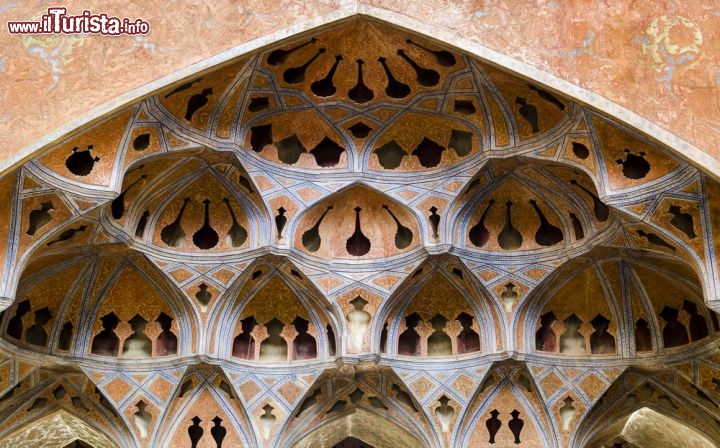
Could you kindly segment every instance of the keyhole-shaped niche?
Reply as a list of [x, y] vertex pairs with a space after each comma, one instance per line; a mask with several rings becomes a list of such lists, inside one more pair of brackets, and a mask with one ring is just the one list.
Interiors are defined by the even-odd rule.
[[[330, 355], [330, 345], [327, 328], [332, 328], [323, 313], [316, 307], [307, 303], [296, 294], [290, 280], [282, 277], [278, 274], [271, 274], [259, 278], [249, 300], [240, 300], [242, 309], [236, 321], [227, 327], [233, 329], [232, 336], [228, 339], [231, 343], [219, 349], [229, 351], [230, 359], [280, 363], [320, 359]], [[322, 352], [323, 347], [327, 353]]]
[[203, 151], [174, 153], [169, 155], [155, 156], [134, 167], [126, 174], [120, 195], [114, 199], [108, 209], [110, 222], [123, 228], [126, 233], [135, 239], [167, 251], [207, 253], [241, 251], [252, 247], [261, 238], [258, 221], [263, 216], [259, 212], [260, 200], [242, 167], [228, 154], [207, 150]]
[[327, 259], [381, 258], [395, 255], [409, 251], [419, 246], [421, 237], [417, 220], [410, 210], [378, 192], [365, 186], [355, 185], [330, 196], [311, 207], [300, 219], [295, 229], [294, 245], [299, 250], [312, 256]]
[[442, 272], [438, 270], [414, 281], [405, 291], [402, 286], [397, 295], [401, 303], [394, 308], [388, 321], [391, 335], [394, 335], [396, 353], [401, 356], [426, 357], [447, 357], [480, 352], [486, 343], [485, 335], [494, 325], [485, 319], [482, 324], [478, 321], [475, 310], [470, 304], [469, 300], [475, 302], [473, 295], [464, 285], [457, 284]]

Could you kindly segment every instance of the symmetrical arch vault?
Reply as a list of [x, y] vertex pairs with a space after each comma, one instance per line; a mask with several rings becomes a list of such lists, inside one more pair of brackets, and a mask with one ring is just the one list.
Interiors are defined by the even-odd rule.
[[390, 422], [382, 416], [360, 409], [351, 415], [340, 417], [325, 423], [298, 441], [292, 448], [307, 448], [319, 446], [334, 446], [349, 436], [378, 448], [392, 448], [396, 447], [423, 448], [425, 447], [404, 428], [394, 423]]
[[618, 444], [626, 444], [640, 448], [662, 446], [678, 446], [711, 447], [716, 445], [703, 434], [703, 433], [649, 407], [642, 407], [624, 418], [620, 419], [597, 435], [594, 442], [591, 442], [590, 446], [610, 446]]
[[[610, 446], [617, 443], [640, 447], [649, 446], [715, 446], [717, 438], [717, 407], [713, 398], [683, 375], [669, 370], [656, 372], [631, 368], [621, 375], [605, 393], [578, 428], [573, 437], [578, 445], [591, 447]], [[686, 395], [678, 392], [683, 389], [695, 391], [695, 394]]]
[[74, 443], [81, 442], [86, 445], [77, 446], [91, 446], [99, 448], [116, 448], [117, 446], [103, 434], [89, 424], [75, 416], [63, 410], [58, 410], [35, 421], [29, 422], [23, 427], [0, 441], [1, 446], [22, 446], [47, 447], [70, 446]]
[[663, 142], [667, 136], [643, 134], [602, 107], [591, 109], [545, 77], [521, 77], [475, 54], [366, 16], [354, 16], [245, 53], [157, 90], [66, 136], [0, 178], [0, 310], [0, 440], [31, 439], [42, 425], [65, 443], [126, 447], [344, 447], [355, 439], [376, 447], [444, 448], [466, 446], [579, 447], [655, 440], [653, 417], [699, 444], [720, 442], [720, 328], [715, 311], [720, 309], [720, 183]]

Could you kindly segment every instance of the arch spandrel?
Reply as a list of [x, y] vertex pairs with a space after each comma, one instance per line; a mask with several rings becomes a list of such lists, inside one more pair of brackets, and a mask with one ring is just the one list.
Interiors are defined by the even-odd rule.
[[66, 142], [59, 145], [36, 159], [40, 166], [51, 172], [50, 176], [61, 182], [89, 189], [99, 189], [112, 190], [117, 179], [115, 170], [116, 164], [121, 163], [118, 159], [124, 156], [125, 152], [121, 144], [129, 122], [135, 114], [135, 108], [132, 107], [94, 126], [76, 137], [72, 137]]
[[432, 418], [422, 407], [404, 383], [392, 370], [369, 363], [362, 363], [354, 366], [343, 366], [326, 371], [309, 390], [296, 409], [293, 418], [287, 422], [280, 437], [276, 439], [279, 444], [303, 447], [325, 442], [331, 446], [349, 435], [360, 438], [378, 447], [397, 447], [396, 441], [419, 447], [440, 447], [439, 438], [433, 429]]
[[684, 165], [666, 151], [649, 143], [643, 139], [624, 130], [618, 126], [595, 115], [591, 121], [593, 130], [599, 141], [599, 147], [605, 167], [609, 190], [614, 192], [637, 188], [643, 188], [675, 171]]
[[[39, 448], [57, 446], [93, 446], [99, 448], [114, 448], [118, 446], [109, 439], [105, 435], [72, 414], [62, 410], [60, 410], [27, 425], [0, 441], [1, 446], [31, 446]], [[92, 443], [92, 445], [72, 445], [78, 441], [85, 443]]]
[[[0, 445], [7, 446], [11, 439], [20, 444], [18, 437], [25, 436], [32, 436], [33, 446], [55, 446], [40, 444], [57, 437], [76, 437], [105, 446], [116, 448], [133, 447], [131, 432], [114, 408], [104, 405], [100, 395], [91, 392], [97, 390], [89, 376], [74, 368], [68, 368], [63, 370], [49, 369], [38, 365], [34, 365], [17, 387], [16, 393], [3, 396], [3, 405], [0, 411], [5, 422], [0, 433]], [[44, 423], [59, 414], [72, 419], [62, 418], [67, 425], [52, 426]], [[25, 394], [23, 389], [33, 389], [35, 394]], [[66, 443], [73, 441], [69, 438]]]
[[[160, 427], [150, 442], [160, 446], [190, 446], [194, 441], [198, 446], [213, 445], [219, 439], [221, 443], [239, 447], [254, 446], [261, 446], [252, 431], [252, 423], [245, 409], [241, 404], [232, 382], [220, 367], [199, 363], [188, 368], [182, 375], [173, 393], [173, 398], [158, 423]], [[224, 430], [212, 429], [221, 426]]]
[[175, 121], [196, 131], [203, 133], [208, 133], [211, 120], [221, 107], [221, 101], [225, 93], [232, 85], [238, 74], [242, 72], [243, 67], [247, 61], [240, 60], [218, 70], [211, 76], [200, 76], [176, 87], [168, 89], [160, 93], [155, 99], [162, 107], [166, 113], [172, 116]]

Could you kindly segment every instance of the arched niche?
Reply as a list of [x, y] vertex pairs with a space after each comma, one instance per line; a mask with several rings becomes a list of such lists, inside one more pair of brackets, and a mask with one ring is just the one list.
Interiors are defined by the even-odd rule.
[[233, 447], [260, 446], [253, 433], [249, 416], [239, 397], [232, 381], [220, 367], [207, 364], [201, 363], [189, 366], [180, 380], [167, 409], [158, 423], [159, 429], [148, 446], [214, 446]]
[[508, 360], [495, 363], [489, 368], [483, 380], [475, 390], [458, 426], [453, 443], [458, 446], [511, 446], [539, 448], [549, 446], [559, 446], [539, 389], [525, 364], [517, 361]]
[[194, 149], [155, 155], [133, 163], [125, 174], [120, 195], [112, 200], [106, 210], [105, 217], [110, 224], [119, 228], [135, 242], [172, 253], [187, 252], [205, 255], [221, 252], [236, 252], [250, 249], [268, 241], [262, 231], [267, 224], [262, 200], [244, 169], [233, 153], [215, 151], [208, 149]]
[[[122, 245], [100, 245], [90, 252], [83, 248], [76, 248], [38, 256], [26, 268], [21, 279], [17, 304], [3, 313], [2, 332], [7, 340], [40, 352], [49, 352], [62, 356], [122, 356], [126, 344], [128, 349], [125, 353], [137, 357], [176, 356], [189, 350], [192, 345], [192, 331], [185, 333], [184, 328], [192, 329], [197, 327], [188, 305], [160, 271], [146, 257]], [[140, 351], [130, 348], [136, 343], [140, 344]]]
[[374, 325], [374, 338], [381, 352], [392, 356], [431, 357], [446, 357], [487, 353], [503, 343], [496, 337], [497, 315], [492, 303], [462, 264], [452, 259], [432, 260], [422, 265], [400, 286], [387, 305], [380, 309]]
[[191, 351], [196, 343], [197, 323], [188, 303], [168, 280], [162, 272], [145, 257], [120, 248], [117, 253], [110, 250], [102, 251], [96, 257], [96, 265], [92, 271], [87, 291], [82, 291], [75, 296], [69, 306], [75, 312], [88, 317], [79, 321], [76, 353], [82, 356], [91, 356], [98, 360], [105, 358], [120, 358], [135, 359], [174, 356], [180, 356]]
[[0, 446], [29, 446], [43, 448], [73, 446], [72, 443], [79, 441], [86, 444], [77, 446], [91, 446], [97, 448], [123, 448], [130, 445], [124, 444], [117, 444], [97, 428], [67, 411], [60, 409], [52, 413], [36, 420], [27, 423], [12, 433], [0, 440]]
[[319, 446], [333, 446], [349, 436], [356, 438], [377, 448], [399, 448], [403, 447], [414, 448], [426, 448], [430, 445], [424, 444], [404, 427], [377, 414], [357, 407], [353, 413], [335, 418], [320, 424], [312, 431], [302, 436], [298, 441], [291, 445], [294, 448], [309, 448]]
[[[76, 437], [91, 443], [96, 438], [102, 442], [102, 446], [112, 446], [116, 448], [129, 448], [133, 441], [132, 432], [119, 414], [114, 405], [109, 402], [88, 375], [79, 368], [70, 366], [59, 368], [54, 364], [46, 368], [22, 363], [21, 376], [14, 380], [15, 386], [1, 397], [3, 425], [0, 429], [0, 446], [7, 446], [5, 438], [12, 438], [22, 446], [33, 446], [18, 441], [23, 433], [37, 444], [38, 433], [46, 429], [49, 440], [55, 437]], [[72, 421], [67, 420], [66, 416], [72, 416]], [[41, 446], [65, 446], [50, 444]]]
[[528, 350], [540, 354], [579, 356], [640, 356], [676, 352], [688, 344], [714, 337], [718, 330], [717, 315], [705, 305], [701, 283], [693, 268], [683, 261], [658, 254], [651, 254], [624, 249], [596, 248], [586, 255], [569, 261], [551, 276], [529, 298], [525, 310], [516, 317], [519, 328], [525, 328], [523, 343]]
[[[639, 367], [631, 367], [615, 380], [590, 410], [584, 415], [577, 425], [571, 425], [570, 443], [585, 446], [599, 447], [617, 438], [617, 443], [623, 443], [622, 434], [633, 435], [642, 446], [652, 446], [644, 444], [663, 436], [668, 440], [673, 440], [673, 435], [666, 433], [658, 434], [658, 428], [675, 428], [669, 432], [688, 435], [689, 440], [693, 440], [692, 433], [698, 433], [712, 441], [720, 440], [720, 431], [717, 424], [718, 419], [717, 406], [713, 400], [714, 392], [708, 389], [706, 385], [696, 384], [678, 370], [670, 369], [646, 369]], [[659, 426], [646, 426], [648, 415], [658, 419]], [[644, 411], [634, 417], [641, 417], [632, 424], [627, 425], [637, 411]], [[657, 445], [660, 446], [697, 446], [693, 444], [680, 443], [673, 445]], [[636, 442], [628, 440], [631, 444]]]
[[398, 202], [371, 188], [361, 184], [354, 184], [316, 203], [300, 216], [294, 229], [293, 246], [305, 255], [325, 259], [339, 259], [343, 260], [372, 259], [391, 257], [409, 252], [421, 245], [420, 227], [413, 212]]
[[677, 419], [648, 407], [641, 408], [623, 417], [617, 419], [595, 435], [591, 441], [585, 446], [589, 448], [598, 448], [616, 446], [630, 446], [640, 448], [663, 448], [684, 447], [711, 448], [717, 446], [715, 442], [708, 438], [707, 434]]
[[[418, 441], [421, 446], [433, 447], [440, 446], [429, 415], [424, 412], [422, 405], [410, 389], [391, 368], [373, 363], [361, 363], [356, 365], [345, 364], [325, 370], [297, 404], [276, 438], [271, 440], [272, 446], [295, 446], [301, 439], [310, 444], [321, 433], [323, 438], [329, 436], [322, 431], [316, 434], [317, 429], [326, 425], [336, 425], [341, 421], [354, 422], [359, 415], [359, 422], [364, 424], [369, 421], [377, 423], [384, 420], [390, 428], [401, 428]], [[376, 446], [372, 439], [366, 439], [364, 430], [353, 433], [345, 433], [346, 436], [354, 436]], [[328, 447], [344, 438], [341, 431], [330, 435], [335, 441], [326, 440]], [[379, 446], [386, 446], [393, 441], [389, 439]]]
[[[423, 109], [416, 111], [408, 111], [397, 117], [385, 128], [383, 133], [370, 140], [372, 150], [367, 157], [368, 169], [382, 173], [420, 173], [452, 167], [480, 153], [485, 145], [489, 144], [482, 135], [485, 125], [480, 117], [477, 123], [470, 124], [465, 120], [458, 120], [452, 115], [448, 115], [434, 109], [431, 113]], [[475, 97], [479, 92], [457, 94], [456, 104], [464, 104], [469, 108], [483, 101]]]
[[79, 257], [75, 254], [61, 254], [53, 257], [49, 256], [35, 258], [25, 269], [19, 283], [15, 304], [2, 313], [3, 319], [1, 326], [4, 338], [18, 345], [26, 345], [36, 351], [49, 351], [70, 352], [73, 348], [73, 343], [77, 335], [77, 318], [68, 307], [67, 302], [72, 302], [75, 295], [81, 294], [88, 286], [89, 275], [88, 271], [93, 264], [92, 256]]
[[300, 361], [323, 360], [338, 354], [340, 330], [334, 317], [328, 313], [322, 298], [309, 281], [300, 271], [289, 263], [279, 260], [261, 260], [248, 267], [246, 271], [226, 293], [226, 297], [234, 297], [227, 305], [216, 310], [211, 317], [221, 330], [209, 335], [211, 349], [225, 358], [238, 362], [251, 361], [267, 363], [282, 363]]
[[467, 185], [454, 204], [452, 210], [459, 215], [452, 228], [454, 243], [470, 250], [505, 254], [541, 250], [547, 251], [572, 248], [588, 242], [612, 226], [617, 214], [598, 196], [592, 170], [586, 167], [521, 157], [514, 157], [506, 159], [490, 159]]

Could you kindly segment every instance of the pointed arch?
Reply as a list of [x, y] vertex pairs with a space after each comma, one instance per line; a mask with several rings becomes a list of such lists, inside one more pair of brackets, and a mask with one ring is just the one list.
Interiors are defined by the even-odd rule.
[[677, 440], [676, 437], [686, 437], [694, 442], [686, 446], [714, 446], [714, 441], [720, 440], [720, 431], [717, 424], [720, 419], [715, 402], [699, 388], [677, 371], [669, 370], [650, 371], [640, 368], [630, 368], [617, 378], [603, 396], [584, 417], [574, 430], [569, 443], [592, 447], [615, 440], [619, 443], [625, 441], [639, 447], [660, 446], [680, 446], [675, 444], [664, 445], [657, 440]]
[[[280, 358], [285, 353], [287, 363], [294, 360], [324, 360], [336, 355], [338, 346], [337, 337], [331, 343], [328, 337], [341, 334], [339, 318], [328, 308], [324, 298], [301, 271], [288, 261], [273, 257], [259, 259], [249, 266], [224, 296], [228, 298], [225, 306], [214, 309], [209, 318], [221, 331], [208, 335], [207, 348], [222, 358], [238, 361], [261, 361], [262, 344], [268, 341], [268, 357], [275, 347]], [[283, 362], [278, 358], [273, 362]]]
[[627, 444], [639, 448], [654, 448], [686, 446], [701, 448], [710, 448], [715, 447], [716, 443], [709, 439], [706, 434], [695, 428], [686, 424], [678, 419], [656, 410], [651, 407], [642, 407], [628, 415], [618, 418], [612, 423], [594, 436], [588, 444], [589, 447], [600, 446], [623, 445]]
[[158, 425], [158, 429], [150, 442], [150, 446], [189, 446], [192, 440], [211, 440], [215, 438], [212, 428], [220, 426], [226, 430], [224, 442], [231, 446], [261, 446], [252, 430], [251, 420], [237, 396], [233, 383], [219, 366], [201, 363], [188, 367], [174, 392], [169, 406]]
[[361, 259], [394, 258], [412, 252], [420, 246], [422, 241], [418, 219], [412, 210], [381, 192], [363, 183], [354, 183], [331, 194], [314, 204], [301, 214], [288, 231], [294, 234], [292, 241], [295, 250], [308, 257], [327, 259], [354, 260]]
[[[31, 372], [9, 393], [2, 397], [3, 405], [0, 409], [0, 416], [4, 423], [0, 431], [0, 446], [29, 446], [24, 442], [20, 442], [24, 436], [41, 446], [62, 446], [60, 438], [66, 444], [77, 438], [93, 443], [97, 441], [98, 445], [115, 448], [129, 448], [133, 446], [134, 439], [131, 431], [117, 411], [97, 390], [91, 379], [78, 368], [67, 368], [60, 370], [55, 368], [39, 367]], [[40, 445], [40, 439], [46, 436], [57, 445]], [[17, 445], [10, 444], [10, 440], [16, 441]]]
[[455, 443], [459, 446], [481, 446], [491, 440], [501, 446], [515, 444], [530, 447], [562, 446], [558, 441], [551, 417], [542, 402], [540, 391], [526, 365], [518, 361], [507, 360], [494, 363], [487, 372], [484, 379], [475, 392], [458, 426]]
[[[496, 339], [496, 329], [500, 327], [497, 304], [460, 261], [452, 257], [433, 257], [416, 269], [395, 292], [391, 298], [378, 311], [374, 319], [372, 330], [373, 346], [383, 351], [382, 342], [386, 340], [385, 352], [393, 356], [399, 352], [399, 340], [402, 332], [410, 326], [406, 323], [409, 317], [412, 322], [412, 334], [408, 341], [414, 340], [416, 344], [413, 356], [428, 356], [427, 345], [432, 333], [436, 334], [439, 344], [436, 356], [455, 356], [462, 353], [475, 354], [493, 351], [501, 342]], [[466, 334], [476, 341], [471, 343], [467, 350], [460, 347], [460, 341]], [[419, 323], [422, 327], [422, 336], [414, 329]], [[446, 327], [451, 328], [452, 335], [447, 334]], [[435, 318], [435, 332], [431, 327]]]
[[[293, 415], [277, 433], [281, 435], [273, 441], [277, 446], [300, 447], [310, 447], [324, 439], [330, 446], [348, 436], [359, 438], [375, 446], [392, 448], [404, 446], [436, 448], [441, 445], [423, 408], [416, 402], [401, 379], [389, 368], [369, 365], [356, 367], [345, 366], [338, 369], [325, 370], [298, 405]], [[337, 381], [338, 376], [346, 379]]]
[[92, 445], [81, 445], [85, 446], [92, 446], [96, 448], [117, 448], [124, 445], [119, 445], [94, 426], [64, 410], [60, 409], [41, 418], [27, 423], [13, 433], [0, 440], [0, 446], [31, 446], [37, 448], [45, 448], [69, 446], [73, 442], [81, 441]]
[[[263, 209], [262, 200], [236, 156], [230, 152], [198, 148], [189, 150], [183, 149], [167, 153], [155, 154], [133, 162], [123, 176], [122, 193], [111, 202], [103, 217], [111, 229], [117, 229], [126, 235], [133, 244], [149, 245], [161, 251], [174, 252], [192, 252], [204, 255], [219, 252], [235, 252], [251, 249], [267, 243], [269, 220]], [[198, 235], [201, 229], [206, 233], [215, 233], [214, 239]]]
[[516, 250], [520, 252], [537, 250], [545, 252], [560, 249], [571, 252], [579, 241], [587, 242], [594, 239], [616, 225], [617, 214], [602, 202], [596, 193], [590, 170], [583, 167], [583, 173], [563, 162], [517, 157], [512, 159], [492, 159], [485, 164], [455, 201], [451, 209], [458, 217], [451, 229], [454, 244], [467, 249], [506, 254]]
[[[514, 317], [513, 326], [521, 336], [518, 342], [528, 350], [538, 353], [563, 353], [560, 339], [567, 331], [566, 319], [572, 327], [589, 336], [579, 339], [576, 334], [568, 340], [576, 340], [579, 350], [568, 350], [568, 354], [583, 355], [600, 354], [622, 356], [633, 356], [675, 352], [674, 348], [705, 338], [716, 331], [714, 312], [705, 305], [701, 283], [692, 266], [683, 261], [665, 254], [608, 247], [597, 247], [586, 254], [568, 261], [550, 276], [528, 297]], [[547, 334], [553, 342], [541, 349], [543, 334]]]
[[394, 448], [398, 447], [419, 448], [425, 448], [429, 446], [422, 443], [405, 428], [387, 420], [375, 413], [360, 408], [350, 415], [336, 418], [322, 424], [294, 444], [292, 448], [312, 448], [324, 442], [328, 447], [340, 442], [348, 436], [357, 438], [378, 448]]
[[[138, 358], [181, 355], [193, 351], [198, 343], [197, 329], [199, 325], [197, 313], [167, 277], [146, 256], [136, 254], [130, 250], [121, 248], [118, 252], [109, 251], [98, 254], [91, 273], [91, 281], [85, 293], [77, 299], [82, 303], [78, 311], [78, 337], [75, 350], [78, 355], [108, 356]], [[169, 349], [164, 345], [164, 335], [175, 341]], [[110, 345], [104, 343], [105, 338]]]

